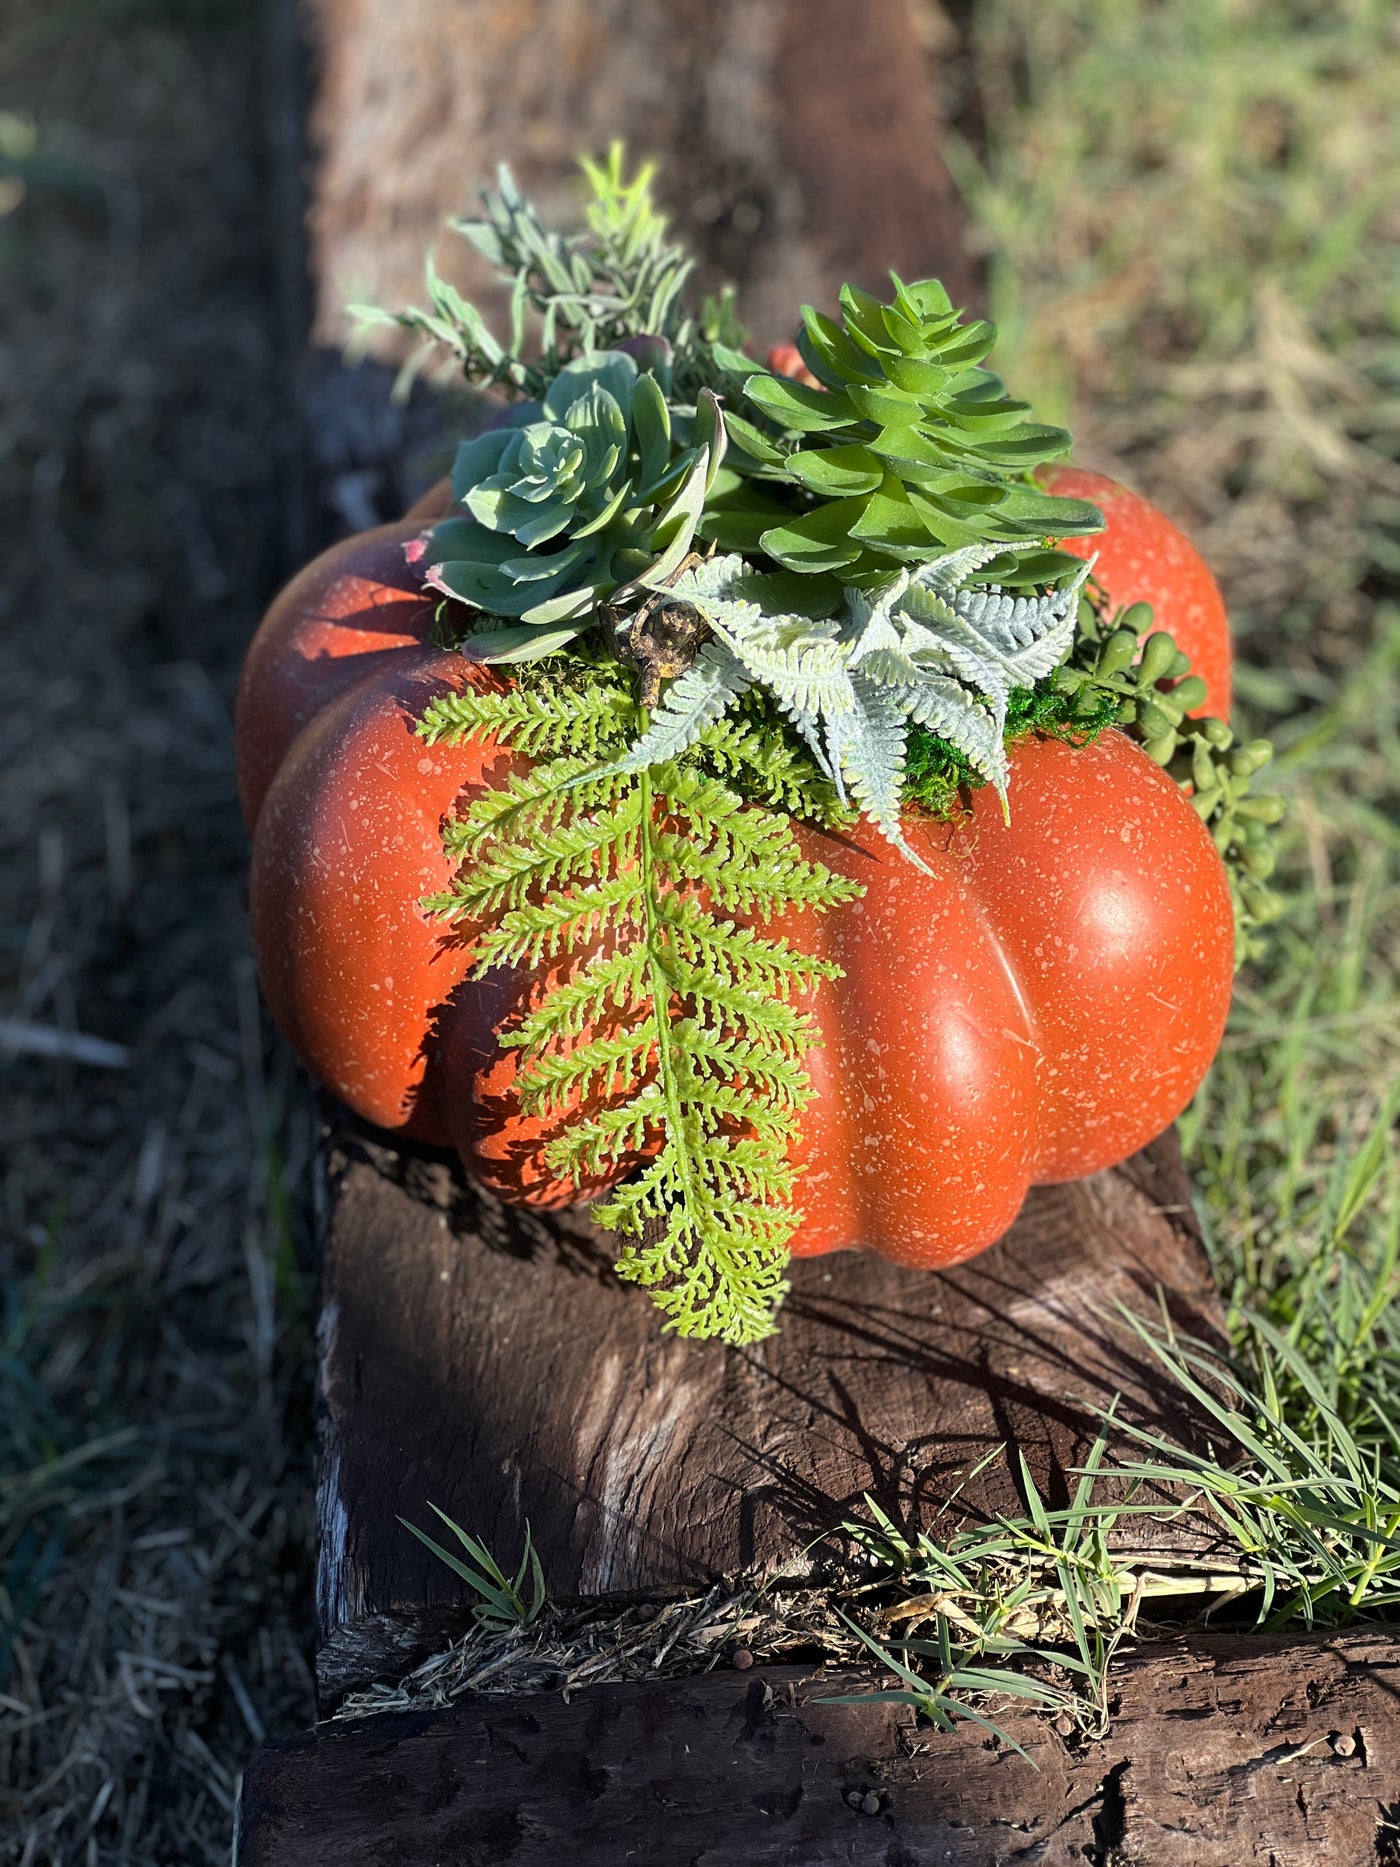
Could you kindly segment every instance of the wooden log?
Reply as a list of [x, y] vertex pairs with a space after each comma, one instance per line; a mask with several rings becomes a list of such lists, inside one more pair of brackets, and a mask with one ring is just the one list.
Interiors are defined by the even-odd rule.
[[488, 275], [460, 241], [440, 238], [447, 218], [474, 211], [476, 186], [504, 159], [543, 208], [575, 216], [575, 158], [624, 136], [634, 152], [659, 161], [661, 194], [701, 260], [700, 289], [736, 281], [746, 321], [762, 343], [792, 336], [803, 300], [831, 307], [843, 279], [882, 288], [891, 266], [908, 278], [939, 274], [963, 303], [978, 299], [980, 278], [963, 242], [963, 216], [940, 151], [930, 83], [908, 0], [669, 0], [404, 0], [389, 9], [371, 0], [308, 0], [308, 27], [318, 76], [311, 122], [310, 233], [318, 341], [339, 346], [348, 332], [345, 304], [364, 299], [392, 308], [422, 299], [424, 253], [437, 247], [443, 272], [474, 294], [488, 293]]
[[872, 1681], [789, 1668], [589, 1689], [567, 1704], [558, 1696], [475, 1697], [438, 1712], [381, 1716], [329, 1727], [256, 1753], [244, 1777], [237, 1867], [421, 1867], [446, 1862], [525, 1867], [703, 1864], [707, 1867], [1012, 1867], [1111, 1867], [1130, 1862], [1157, 1867], [1309, 1867], [1393, 1861], [1400, 1830], [1400, 1644], [1377, 1633], [1297, 1638], [1208, 1634], [1141, 1649], [1120, 1666], [1113, 1728], [1102, 1742], [1066, 1741], [1045, 1719], [1011, 1707], [996, 1716], [1026, 1754], [995, 1744], [973, 1724], [940, 1734], [903, 1705], [823, 1703]]
[[[944, 1274], [917, 1273], [854, 1251], [796, 1264], [778, 1336], [745, 1352], [665, 1336], [647, 1294], [614, 1278], [607, 1244], [580, 1214], [545, 1220], [474, 1193], [445, 1156], [399, 1151], [338, 1112], [326, 1133], [320, 1373], [319, 1681], [324, 1711], [345, 1691], [416, 1663], [464, 1625], [465, 1591], [400, 1525], [400, 1516], [428, 1525], [431, 1501], [502, 1556], [519, 1551], [527, 1519], [555, 1598], [657, 1596], [725, 1577], [810, 1574], [810, 1546], [873, 1498], [899, 1523], [927, 1522], [998, 1443], [1009, 1449], [960, 1492], [959, 1511], [1021, 1511], [1015, 1453], [1024, 1452], [1044, 1496], [1067, 1502], [1067, 1473], [1091, 1448], [1101, 1408], [1121, 1394], [1123, 1413], [1192, 1437], [1199, 1425], [1143, 1352], [1114, 1305], [1152, 1310], [1162, 1289], [1181, 1328], [1201, 1336], [1217, 1332], [1221, 1318], [1172, 1134], [1122, 1168], [1073, 1185], [1035, 1190], [1011, 1234], [985, 1254]], [[1147, 1525], [1144, 1547], [1158, 1553], [1180, 1542], [1181, 1525]]]

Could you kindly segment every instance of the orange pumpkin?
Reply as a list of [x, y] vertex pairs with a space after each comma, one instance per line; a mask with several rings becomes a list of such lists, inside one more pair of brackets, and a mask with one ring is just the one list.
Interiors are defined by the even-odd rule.
[[[844, 967], [812, 1000], [825, 1043], [807, 1059], [817, 1093], [801, 1120], [798, 1254], [862, 1245], [916, 1266], [942, 1265], [988, 1245], [1009, 1226], [1030, 1184], [1087, 1174], [1126, 1156], [1168, 1125], [1192, 1095], [1216, 1050], [1231, 995], [1233, 927], [1226, 875], [1208, 834], [1172, 782], [1120, 733], [1083, 748], [1032, 738], [1012, 752], [1009, 825], [991, 791], [976, 792], [970, 818], [947, 824], [910, 811], [905, 830], [933, 871], [923, 875], [864, 826], [841, 838], [798, 827], [804, 852], [865, 884], [864, 898], [825, 916], [792, 914], [776, 930]], [[504, 970], [473, 981], [469, 938], [444, 933], [419, 904], [452, 880], [441, 824], [480, 788], [501, 783], [513, 759], [488, 739], [428, 748], [413, 726], [433, 696], [498, 677], [431, 645], [434, 605], [411, 561], [416, 532], [442, 499], [437, 488], [414, 518], [342, 542], [301, 573], [276, 600], [248, 654], [237, 713], [240, 798], [253, 836], [252, 923], [264, 988], [276, 1022], [311, 1071], [366, 1119], [415, 1139], [456, 1145], [469, 1172], [508, 1200], [546, 1206], [573, 1203], [601, 1190], [559, 1180], [542, 1156], [551, 1128], [522, 1114], [513, 1094], [517, 1053], [498, 1042], [539, 984]], [[1158, 625], [1178, 630], [1218, 699], [1230, 665], [1222, 618], [1201, 610], [1197, 639], [1163, 600]], [[1104, 552], [1098, 575], [1119, 604], [1152, 592], [1119, 581], [1118, 561]], [[1111, 519], [1113, 500], [1062, 480], [1055, 489], [1095, 498]]]
[[1153, 629], [1170, 633], [1206, 685], [1206, 697], [1194, 713], [1226, 719], [1230, 714], [1232, 661], [1230, 632], [1224, 602], [1211, 570], [1180, 528], [1149, 501], [1105, 476], [1079, 468], [1053, 466], [1037, 475], [1044, 489], [1055, 496], [1084, 499], [1098, 507], [1105, 521], [1101, 534], [1060, 540], [1060, 548], [1082, 558], [1096, 557], [1095, 580], [1121, 605], [1142, 601], [1153, 606]]

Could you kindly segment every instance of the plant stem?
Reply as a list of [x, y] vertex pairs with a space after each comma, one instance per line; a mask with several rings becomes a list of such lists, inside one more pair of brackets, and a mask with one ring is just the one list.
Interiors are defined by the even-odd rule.
[[[1360, 1605], [1388, 1550], [1386, 1542], [1377, 1541], [1349, 1597], [1349, 1606], [1354, 1609]], [[1400, 1527], [1400, 1511], [1387, 1519], [1385, 1533], [1387, 1539], [1393, 1538]]]
[[680, 1094], [671, 1042], [669, 1010], [673, 983], [660, 956], [661, 932], [655, 894], [655, 876], [652, 844], [653, 814], [652, 770], [649, 766], [640, 774], [641, 808], [639, 823], [639, 839], [643, 882], [642, 897], [647, 960], [656, 1028], [658, 1069], [665, 1106], [668, 1137], [675, 1149], [676, 1167], [684, 1210], [697, 1215], [699, 1208], [693, 1169], [685, 1139]]

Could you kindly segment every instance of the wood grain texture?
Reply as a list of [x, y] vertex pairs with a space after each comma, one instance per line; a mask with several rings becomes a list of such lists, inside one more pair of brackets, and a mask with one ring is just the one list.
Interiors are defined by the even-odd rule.
[[924, 57], [906, 0], [668, 0], [398, 0], [308, 0], [308, 26], [318, 78], [312, 115], [309, 230], [318, 340], [338, 345], [348, 332], [344, 306], [359, 299], [394, 307], [421, 299], [424, 253], [437, 247], [444, 272], [475, 295], [488, 294], [488, 275], [442, 227], [449, 217], [474, 211], [476, 186], [504, 159], [543, 209], [576, 217], [575, 158], [624, 136], [633, 152], [659, 160], [659, 192], [701, 260], [699, 288], [736, 281], [746, 321], [762, 343], [791, 336], [804, 300], [831, 308], [841, 280], [881, 287], [891, 265], [907, 278], [939, 273], [963, 302], [978, 298], [978, 274], [964, 247], [962, 214], [940, 151]]
[[1376, 1634], [1313, 1637], [1201, 1636], [1141, 1649], [1120, 1666], [1118, 1714], [1104, 1742], [1070, 1745], [1045, 1721], [1011, 1706], [996, 1715], [1027, 1754], [993, 1746], [975, 1725], [939, 1734], [904, 1706], [823, 1704], [822, 1699], [871, 1684], [851, 1675], [808, 1676], [795, 1668], [593, 1688], [566, 1704], [558, 1696], [466, 1699], [439, 1713], [389, 1715], [335, 1726], [257, 1753], [244, 1778], [239, 1867], [477, 1867], [553, 1867], [566, 1858], [578, 1867], [835, 1867], [1247, 1867], [1356, 1867], [1387, 1861], [1400, 1827], [1400, 1644]]
[[1067, 1502], [1066, 1471], [1084, 1457], [1096, 1432], [1096, 1409], [1121, 1392], [1126, 1412], [1191, 1435], [1195, 1424], [1161, 1383], [1113, 1306], [1152, 1307], [1161, 1286], [1184, 1329], [1209, 1336], [1221, 1319], [1171, 1135], [1121, 1169], [1073, 1185], [1035, 1190], [1013, 1232], [983, 1256], [942, 1275], [913, 1272], [855, 1251], [797, 1263], [777, 1337], [744, 1352], [665, 1336], [646, 1294], [613, 1278], [607, 1245], [579, 1214], [547, 1221], [473, 1193], [445, 1157], [400, 1152], [338, 1113], [327, 1136], [320, 1372], [319, 1678], [325, 1710], [343, 1690], [398, 1670], [439, 1646], [463, 1614], [461, 1585], [399, 1525], [400, 1515], [427, 1524], [432, 1501], [503, 1556], [518, 1549], [528, 1519], [554, 1597], [633, 1597], [693, 1587], [724, 1576], [810, 1573], [809, 1546], [873, 1496], [899, 1522], [927, 1521], [982, 1456], [1003, 1441], [1013, 1448], [963, 1491], [959, 1509], [1019, 1511], [1013, 1452], [1019, 1447], [1051, 1501]]

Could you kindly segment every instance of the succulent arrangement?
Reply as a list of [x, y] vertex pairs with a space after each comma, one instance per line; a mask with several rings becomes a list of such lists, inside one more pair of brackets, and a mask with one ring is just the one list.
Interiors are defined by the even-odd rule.
[[1118, 725], [1182, 785], [1231, 872], [1242, 956], [1254, 925], [1278, 910], [1266, 887], [1277, 802], [1246, 795], [1268, 746], [1235, 744], [1225, 723], [1196, 717], [1205, 685], [1140, 603], [1118, 614], [1097, 587], [1084, 545], [1103, 525], [1092, 503], [1048, 494], [1035, 472], [1068, 451], [1069, 434], [1036, 421], [984, 364], [996, 331], [961, 315], [937, 281], [894, 282], [889, 302], [846, 286], [836, 318], [807, 308], [796, 347], [808, 381], [773, 372], [747, 355], [728, 300], [691, 314], [683, 300], [690, 263], [651, 200], [649, 170], [628, 180], [619, 149], [586, 169], [586, 226], [571, 236], [546, 225], [504, 171], [480, 218], [458, 228], [511, 282], [512, 329], [504, 342], [451, 286], [430, 273], [430, 308], [397, 319], [450, 357], [472, 383], [514, 397], [486, 430], [461, 444], [451, 472], [451, 509], [412, 548], [428, 587], [442, 598], [437, 635], [469, 664], [507, 677], [459, 683], [427, 705], [418, 730], [430, 747], [491, 743], [521, 756], [506, 781], [465, 799], [443, 830], [455, 878], [424, 905], [471, 948], [477, 976], [533, 980], [523, 1012], [499, 1032], [520, 1111], [541, 1130], [551, 1173], [612, 1188], [596, 1214], [622, 1237], [621, 1274], [647, 1285], [680, 1333], [751, 1342], [769, 1331], [801, 1205], [800, 1144], [815, 1027], [809, 1005], [842, 970], [793, 935], [864, 892], [807, 832], [871, 830], [893, 860], [932, 874], [908, 826], [958, 818], [983, 786], [1016, 812], [1015, 749], [1033, 737], [1083, 747]]

